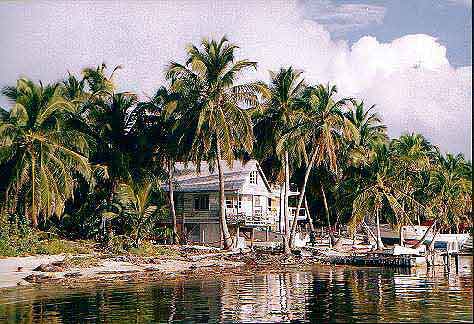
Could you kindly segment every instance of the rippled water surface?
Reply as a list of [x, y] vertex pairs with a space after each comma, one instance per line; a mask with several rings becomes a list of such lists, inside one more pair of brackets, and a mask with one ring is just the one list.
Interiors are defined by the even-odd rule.
[[359, 322], [392, 321], [435, 322], [472, 321], [472, 257], [462, 258], [460, 273], [446, 274], [443, 270], [432, 272], [422, 268], [412, 272], [375, 268], [315, 266], [307, 271], [290, 270], [280, 273], [257, 273], [251, 276], [236, 276], [220, 279], [206, 279], [172, 283], [152, 283], [105, 285], [86, 288], [73, 288], [59, 287], [16, 289], [4, 291], [0, 296], [0, 322], [52, 323], [89, 322], [151, 323], [172, 321], [219, 322], [263, 322], [290, 321]]

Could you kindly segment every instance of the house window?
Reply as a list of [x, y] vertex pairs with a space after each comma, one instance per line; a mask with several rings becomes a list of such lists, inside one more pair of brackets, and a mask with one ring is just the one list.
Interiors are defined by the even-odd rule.
[[261, 206], [261, 201], [260, 196], [254, 196], [254, 202], [255, 206]]
[[242, 208], [242, 198], [239, 196], [238, 198], [234, 197], [226, 198], [226, 208], [229, 209], [237, 209], [241, 210]]
[[257, 171], [251, 171], [250, 174], [250, 183], [253, 184], [257, 184], [257, 180], [258, 176], [257, 175]]
[[271, 210], [272, 199], [270, 198], [269, 197], [267, 203], [268, 211], [272, 211]]
[[198, 196], [194, 196], [194, 210], [209, 210], [209, 195], [200, 195]]
[[174, 203], [176, 210], [182, 210], [184, 206], [184, 195], [181, 193], [175, 193], [174, 198]]

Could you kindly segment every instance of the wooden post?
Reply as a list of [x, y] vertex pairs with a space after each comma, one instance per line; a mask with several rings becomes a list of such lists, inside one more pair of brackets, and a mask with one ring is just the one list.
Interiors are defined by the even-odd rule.
[[307, 201], [306, 194], [304, 198], [305, 208], [305, 212], [308, 218], [308, 221], [310, 226], [310, 230], [313, 232], [315, 232], [314, 224], [313, 223], [309, 209]]
[[254, 236], [254, 229], [252, 226], [250, 235], [251, 243], [251, 248], [253, 248]]
[[[236, 210], [237, 216], [239, 215], [239, 192], [237, 195], [237, 206]], [[238, 217], [236, 218], [238, 219]]]
[[266, 228], [265, 239], [268, 243], [269, 240], [269, 232], [270, 226], [267, 226]]
[[237, 220], [236, 229], [236, 247], [235, 245], [236, 249], [238, 245], [238, 242], [240, 234], [240, 225], [238, 221]]
[[254, 215], [254, 196], [252, 193], [251, 198], [251, 219], [253, 219]]
[[459, 271], [459, 255], [457, 252], [454, 256], [455, 260], [456, 273], [460, 272]]

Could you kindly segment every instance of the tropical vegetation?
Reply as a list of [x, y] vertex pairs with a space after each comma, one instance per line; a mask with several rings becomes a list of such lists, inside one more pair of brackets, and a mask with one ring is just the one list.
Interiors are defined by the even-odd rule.
[[[193, 162], [199, 168], [202, 161], [207, 161], [210, 168], [217, 168], [219, 179], [219, 219], [224, 248], [231, 248], [232, 242], [225, 215], [223, 163], [231, 164], [236, 159], [257, 159], [272, 183], [283, 185], [286, 207], [290, 188], [297, 186], [299, 193], [296, 214], [306, 204], [315, 225], [328, 227], [332, 241], [334, 227], [345, 224], [354, 231], [369, 224], [389, 223], [398, 226], [433, 220], [447, 231], [458, 232], [461, 226], [472, 226], [472, 163], [461, 154], [443, 153], [421, 134], [409, 133], [391, 139], [375, 106], [366, 107], [363, 100], [345, 97], [331, 84], [312, 84], [304, 79], [304, 73], [290, 66], [271, 72], [269, 82], [260, 81], [248, 82], [248, 71], [257, 69], [257, 63], [247, 59], [237, 59], [238, 46], [223, 38], [219, 40], [203, 40], [200, 45], [187, 47], [185, 62], [170, 62], [165, 69], [165, 84], [157, 85], [155, 95], [144, 98], [130, 91], [118, 92], [114, 77], [122, 67], [115, 67], [109, 74], [106, 65], [85, 68], [80, 75], [68, 74], [63, 81], [47, 84], [23, 78], [13, 85], [3, 87], [1, 94], [7, 98], [10, 106], [0, 109], [0, 254], [13, 254], [28, 250], [24, 245], [34, 245], [37, 233], [51, 233], [62, 238], [91, 240], [107, 245], [118, 241], [128, 249], [137, 249], [149, 240], [177, 243], [186, 241], [178, 235], [173, 193], [175, 161]], [[284, 251], [289, 252], [297, 229], [296, 223], [291, 225], [287, 211], [285, 215]], [[377, 233], [377, 245], [381, 249], [380, 233]]]

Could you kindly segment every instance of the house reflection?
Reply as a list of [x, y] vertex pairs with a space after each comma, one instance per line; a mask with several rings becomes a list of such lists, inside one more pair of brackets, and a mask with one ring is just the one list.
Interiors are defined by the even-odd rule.
[[264, 321], [274, 321], [300, 319], [304, 318], [306, 297], [312, 293], [308, 289], [313, 279], [311, 272], [288, 272], [284, 273], [267, 273], [256, 276], [234, 279], [223, 280], [223, 286], [222, 303], [226, 320], [237, 321], [251, 321], [257, 319]]
[[435, 322], [472, 321], [472, 258], [460, 264], [461, 272], [448, 274], [443, 271], [427, 272], [425, 268], [409, 272], [391, 269], [351, 267], [317, 266], [304, 270], [281, 269], [277, 272], [259, 272], [248, 275], [231, 275], [219, 278], [202, 278], [198, 280], [180, 280], [165, 282], [153, 282], [110, 284], [70, 289], [64, 286], [32, 287], [22, 290], [9, 290], [0, 295], [0, 322], [49, 323], [72, 322], [213, 322], [272, 322], [291, 321], [330, 322], [381, 322], [419, 321]]

